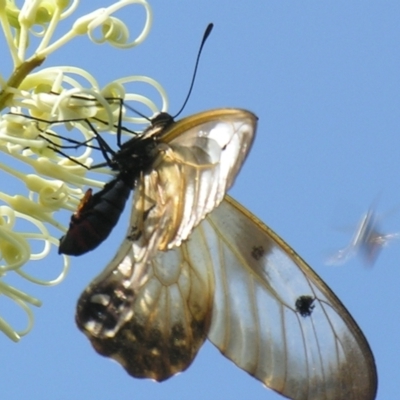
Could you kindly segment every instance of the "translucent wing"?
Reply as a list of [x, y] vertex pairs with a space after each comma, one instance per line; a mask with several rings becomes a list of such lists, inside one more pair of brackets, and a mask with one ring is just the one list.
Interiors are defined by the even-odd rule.
[[166, 250], [179, 245], [188, 237], [194, 227], [221, 202], [226, 192], [231, 186], [251, 147], [256, 129], [257, 119], [255, 115], [245, 110], [233, 109], [218, 109], [197, 114], [179, 121], [162, 131], [161, 135], [157, 138], [160, 143], [155, 149], [154, 160], [150, 168], [143, 172], [136, 186], [130, 225], [132, 229], [128, 236], [134, 243], [135, 263], [145, 262], [155, 250]]
[[76, 319], [79, 326], [89, 338], [97, 351], [118, 360], [132, 376], [162, 380], [188, 367], [207, 336], [223, 353], [240, 367], [279, 393], [294, 399], [374, 399], [377, 381], [373, 356], [362, 333], [345, 308], [331, 291], [285, 242], [248, 212], [227, 196], [225, 201], [204, 220], [179, 247], [157, 252], [148, 262], [145, 269], [134, 263], [134, 247], [127, 239], [115, 258], [101, 275], [88, 287], [79, 300]]
[[76, 319], [79, 328], [87, 335], [95, 349], [102, 355], [111, 357], [121, 363], [130, 375], [141, 378], [150, 378], [161, 381], [185, 369], [190, 365], [207, 336], [211, 320], [214, 288], [211, 255], [206, 252], [207, 244], [201, 229], [195, 229], [185, 244], [167, 251], [160, 251], [148, 261], [145, 269], [139, 264], [135, 264], [132, 243], [126, 239], [114, 259], [100, 276], [91, 283], [78, 300]]
[[375, 399], [377, 380], [373, 356], [364, 336], [346, 309], [328, 287], [296, 253], [270, 229], [228, 196], [225, 201], [207, 219], [200, 227], [204, 232], [213, 259], [215, 286], [212, 321], [208, 337], [225, 355], [241, 368], [281, 394], [294, 399], [347, 399]]

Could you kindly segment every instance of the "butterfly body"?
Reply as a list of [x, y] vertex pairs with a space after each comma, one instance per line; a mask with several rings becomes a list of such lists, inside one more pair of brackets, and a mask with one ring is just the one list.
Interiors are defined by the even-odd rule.
[[117, 223], [131, 192], [140, 173], [148, 168], [154, 159], [157, 145], [157, 134], [173, 122], [172, 117], [166, 113], [161, 113], [153, 119], [150, 127], [139, 138], [135, 137], [123, 144], [119, 151], [115, 152], [109, 163], [111, 169], [118, 172], [117, 176], [105, 185], [103, 189], [93, 195], [91, 188], [87, 191], [76, 211], [72, 216], [67, 234], [60, 238], [59, 254], [78, 256], [93, 250], [107, 238]]
[[89, 188], [84, 197], [85, 202], [81, 203], [77, 211], [72, 215], [67, 233], [60, 239], [59, 254], [64, 254], [78, 256], [86, 253], [94, 249], [109, 236], [111, 231], [117, 223], [132, 189], [130, 179], [124, 179], [124, 174], [120, 173], [117, 177], [106, 184], [102, 190], [92, 195], [92, 190]]

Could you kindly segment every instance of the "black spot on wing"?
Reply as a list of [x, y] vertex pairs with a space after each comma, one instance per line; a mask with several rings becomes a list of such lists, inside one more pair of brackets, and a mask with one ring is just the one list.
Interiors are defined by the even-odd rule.
[[254, 259], [258, 261], [259, 260], [264, 256], [265, 252], [265, 251], [264, 247], [260, 245], [261, 246], [253, 246], [251, 253], [251, 254]]
[[307, 295], [303, 295], [298, 297], [295, 303], [295, 307], [297, 312], [303, 317], [307, 317], [311, 315], [312, 312], [315, 307], [314, 303], [315, 299], [314, 297]]

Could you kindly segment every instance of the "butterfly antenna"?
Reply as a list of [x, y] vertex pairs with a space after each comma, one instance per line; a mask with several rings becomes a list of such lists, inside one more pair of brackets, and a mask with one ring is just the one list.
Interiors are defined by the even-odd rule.
[[186, 105], [188, 101], [192, 91], [194, 84], [198, 67], [201, 54], [205, 43], [211, 32], [213, 28], [213, 23], [210, 23], [207, 27], [205, 31], [201, 42], [196, 61], [192, 79], [190, 87], [188, 93], [184, 102], [181, 108], [173, 118], [175, 119], [182, 112]]

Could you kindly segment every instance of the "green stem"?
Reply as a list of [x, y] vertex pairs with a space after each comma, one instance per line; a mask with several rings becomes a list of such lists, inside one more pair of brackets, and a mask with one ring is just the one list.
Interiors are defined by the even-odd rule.
[[6, 90], [10, 87], [14, 88], [18, 88], [21, 83], [30, 72], [34, 69], [39, 66], [44, 62], [45, 58], [40, 58], [34, 57], [31, 59], [26, 61], [16, 68], [11, 76], [8, 81], [6, 86], [0, 93], [0, 110], [2, 110], [7, 106], [8, 100], [14, 95]]

